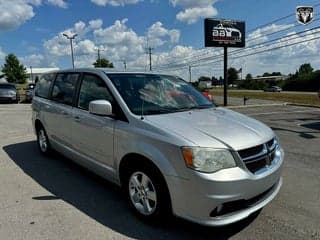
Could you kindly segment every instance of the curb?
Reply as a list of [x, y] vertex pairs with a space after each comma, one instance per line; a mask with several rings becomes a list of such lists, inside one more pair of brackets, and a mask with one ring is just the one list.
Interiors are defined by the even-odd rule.
[[294, 106], [308, 107], [319, 108], [320, 108], [320, 106], [316, 105], [308, 104], [292, 103], [287, 103], [287, 105]]
[[[267, 104], [263, 104], [247, 105], [243, 105], [229, 106], [225, 107], [230, 109], [237, 108], [248, 108], [261, 107], [276, 106], [285, 106], [290, 104], [286, 102], [284, 103], [279, 103]], [[223, 107], [225, 106], [220, 106]]]

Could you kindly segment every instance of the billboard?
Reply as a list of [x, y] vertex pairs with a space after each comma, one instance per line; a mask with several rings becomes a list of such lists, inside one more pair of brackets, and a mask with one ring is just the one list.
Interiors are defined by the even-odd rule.
[[241, 21], [222, 19], [213, 19], [207, 18], [204, 23], [205, 39], [205, 47], [231, 47], [238, 48], [245, 47], [245, 22]]

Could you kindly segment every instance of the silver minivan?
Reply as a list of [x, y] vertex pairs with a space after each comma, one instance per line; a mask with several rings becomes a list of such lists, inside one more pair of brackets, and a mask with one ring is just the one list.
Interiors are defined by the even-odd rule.
[[203, 225], [218, 226], [229, 224], [245, 218], [262, 208], [276, 196], [282, 184], [281, 171], [284, 155], [277, 136], [269, 127], [258, 121], [233, 111], [216, 106], [188, 83], [177, 77], [165, 74], [116, 72], [104, 69], [76, 69], [51, 72], [43, 75], [37, 83], [32, 106], [33, 112], [32, 121], [37, 137], [37, 141], [40, 151], [44, 154], [48, 154], [54, 149], [88, 169], [122, 187], [133, 210], [141, 217], [148, 220], [155, 220], [172, 213], [177, 216]]

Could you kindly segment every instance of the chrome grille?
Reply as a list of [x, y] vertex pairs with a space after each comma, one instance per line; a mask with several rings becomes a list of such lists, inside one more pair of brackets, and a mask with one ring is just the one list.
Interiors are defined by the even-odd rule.
[[259, 171], [271, 165], [272, 165], [273, 162], [275, 158], [275, 153], [277, 142], [274, 138], [264, 144], [259, 145], [254, 147], [245, 149], [238, 151], [238, 153], [241, 159], [242, 160], [249, 171], [255, 174], [259, 173]]

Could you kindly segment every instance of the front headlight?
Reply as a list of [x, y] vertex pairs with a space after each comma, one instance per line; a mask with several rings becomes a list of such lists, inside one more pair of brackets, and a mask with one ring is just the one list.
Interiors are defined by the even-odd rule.
[[223, 149], [206, 148], [196, 147], [182, 147], [182, 153], [187, 167], [191, 168], [198, 171], [208, 173], [212, 173], [222, 169], [231, 168], [236, 166], [236, 163], [230, 151]]

